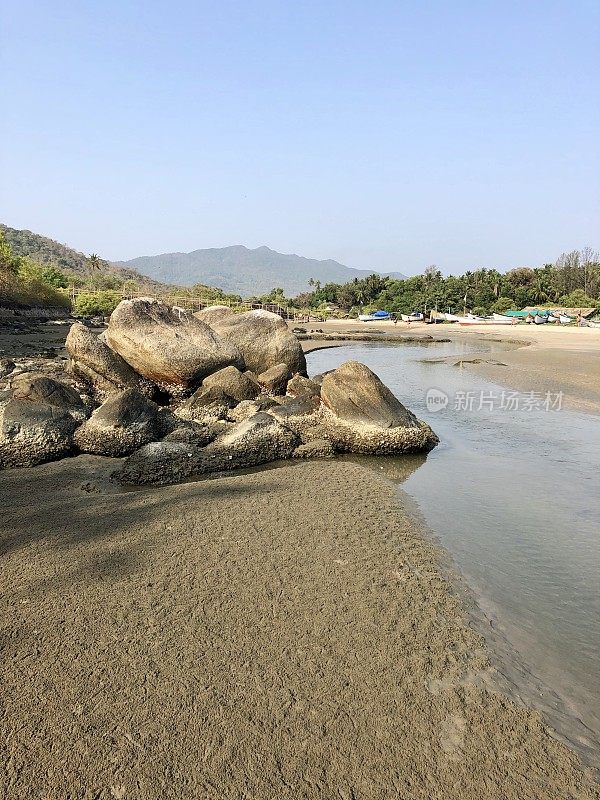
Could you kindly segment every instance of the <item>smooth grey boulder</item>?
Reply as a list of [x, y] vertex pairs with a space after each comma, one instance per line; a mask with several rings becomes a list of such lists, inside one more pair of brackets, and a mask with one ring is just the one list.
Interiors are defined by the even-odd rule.
[[399, 427], [418, 427], [419, 423], [414, 414], [405, 408], [402, 404], [372, 371], [365, 365], [355, 361], [348, 361], [323, 377], [320, 394], [322, 401], [339, 419], [349, 422], [374, 425], [385, 429]]
[[71, 415], [78, 422], [85, 420], [89, 414], [88, 408], [78, 393], [72, 387], [44, 374], [35, 372], [22, 372], [11, 378], [10, 385], [14, 400], [24, 400], [38, 404], [47, 404], [58, 409], [62, 409]]
[[73, 435], [78, 423], [66, 408], [43, 402], [26, 399], [13, 398], [0, 406], [0, 468], [33, 466], [68, 455], [73, 449]]
[[277, 395], [285, 395], [286, 388], [290, 373], [289, 369], [285, 363], [280, 363], [270, 368], [264, 372], [258, 375], [258, 381], [267, 391]]
[[104, 397], [113, 392], [129, 388], [135, 388], [144, 393], [150, 395], [153, 390], [152, 384], [137, 374], [127, 362], [86, 326], [78, 322], [71, 326], [65, 345], [70, 357], [69, 362], [69, 370], [73, 375], [90, 384], [98, 395]]
[[244, 362], [235, 344], [221, 338], [206, 324], [191, 314], [172, 308], [150, 297], [122, 301], [113, 312], [106, 333], [107, 343], [139, 374], [173, 394], [182, 394], [197, 385], [207, 376], [229, 365], [244, 369]]
[[215, 386], [209, 387], [202, 386], [191, 396], [177, 406], [174, 410], [174, 415], [182, 419], [200, 422], [223, 419], [227, 417], [230, 409], [236, 405], [236, 401], [221, 389]]
[[195, 317], [210, 326], [224, 318], [233, 314], [234, 312], [230, 307], [222, 305], [212, 305], [194, 313]]
[[256, 380], [251, 377], [252, 373], [242, 373], [235, 366], [230, 366], [222, 369], [204, 379], [202, 384], [202, 388], [209, 388], [213, 387], [221, 390], [230, 397], [239, 402], [246, 400], [253, 400], [261, 391], [261, 387]]
[[243, 356], [247, 368], [258, 375], [281, 363], [286, 364], [290, 374], [297, 373], [306, 374], [306, 360], [300, 343], [280, 316], [264, 310], [256, 310], [239, 314], [228, 315], [211, 325], [219, 336], [236, 346]]
[[120, 457], [128, 454], [158, 437], [157, 406], [135, 389], [128, 389], [110, 396], [75, 433], [74, 442], [82, 452], [107, 456]]

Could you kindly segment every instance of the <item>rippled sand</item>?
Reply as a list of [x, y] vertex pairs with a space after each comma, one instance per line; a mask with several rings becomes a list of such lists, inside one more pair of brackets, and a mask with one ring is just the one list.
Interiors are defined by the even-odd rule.
[[398, 505], [392, 486], [351, 462], [309, 462], [171, 487], [123, 494], [106, 480], [115, 461], [84, 456], [32, 469], [0, 473], [2, 500], [3, 593], [2, 734], [6, 752], [0, 784], [4, 798], [287, 798], [519, 798], [590, 798], [596, 796], [591, 777], [582, 771], [575, 755], [552, 737], [535, 713], [518, 707], [493, 689], [494, 679], [481, 638], [467, 625], [461, 605], [439, 570], [436, 552]]

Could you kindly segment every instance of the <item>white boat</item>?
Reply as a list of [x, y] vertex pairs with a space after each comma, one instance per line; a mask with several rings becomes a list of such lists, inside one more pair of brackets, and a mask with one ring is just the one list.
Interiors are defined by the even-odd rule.
[[495, 313], [494, 312], [492, 316], [494, 324], [503, 324], [510, 325], [515, 324], [517, 318], [512, 317], [508, 317], [508, 316]]
[[361, 314], [358, 316], [358, 320], [367, 322], [369, 321], [373, 321], [374, 319], [371, 315], [365, 314]]
[[451, 322], [458, 322], [460, 318], [459, 316], [454, 314], [448, 313], [446, 313], [445, 316], [446, 321]]
[[415, 322], [423, 320], [423, 314], [416, 312], [409, 315], [401, 314], [402, 321], [409, 322]]
[[459, 316], [457, 320], [460, 325], [482, 325], [493, 324], [493, 320], [477, 317], [474, 315], [469, 315], [471, 316], [460, 317]]
[[548, 319], [548, 317], [544, 315], [535, 314], [533, 322], [537, 325], [543, 324], [547, 323]]
[[559, 319], [560, 323], [563, 324], [568, 324], [572, 321], [570, 317], [568, 315], [560, 314]]
[[587, 320], [587, 327], [598, 328], [600, 329], [600, 321], [597, 321]]

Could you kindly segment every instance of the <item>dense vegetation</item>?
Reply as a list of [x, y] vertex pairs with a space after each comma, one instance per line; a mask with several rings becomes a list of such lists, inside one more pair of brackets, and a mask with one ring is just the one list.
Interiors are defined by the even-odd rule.
[[169, 287], [140, 274], [134, 270], [117, 266], [95, 254], [88, 256], [51, 239], [26, 230], [19, 230], [0, 224], [0, 231], [15, 257], [26, 257], [43, 266], [56, 268], [63, 274], [69, 286], [94, 290], [104, 290], [119, 289], [125, 286], [125, 291], [146, 291], [150, 294], [166, 291]]
[[61, 287], [66, 286], [65, 276], [55, 267], [42, 265], [28, 257], [14, 255], [10, 246], [0, 229], [0, 303], [17, 306], [31, 306], [68, 307], [70, 303], [68, 295], [61, 291]]
[[88, 257], [50, 239], [25, 231], [20, 231], [0, 225], [0, 303], [13, 305], [45, 307], [69, 307], [70, 295], [65, 289], [72, 287], [78, 290], [72, 311], [79, 316], [109, 315], [124, 295], [143, 292], [157, 296], [168, 294], [182, 299], [201, 296], [215, 302], [240, 301], [240, 296], [226, 294], [219, 289], [198, 284], [192, 287], [179, 287], [166, 285], [147, 279], [131, 270], [117, 268], [93, 253]]
[[[461, 311], [465, 307], [478, 313], [498, 312], [538, 305], [560, 305], [568, 307], [600, 307], [600, 255], [589, 248], [560, 255], [555, 264], [547, 264], [539, 268], [517, 268], [503, 274], [493, 269], [468, 270], [463, 276], [449, 276], [445, 278], [435, 266], [428, 267], [423, 274], [400, 280], [372, 275], [364, 279], [342, 284], [328, 283], [322, 286], [319, 281], [313, 281], [314, 291], [301, 294], [291, 301], [294, 307], [319, 311], [333, 303], [350, 314], [357, 314], [360, 309], [369, 310], [379, 308], [394, 312], [409, 313], [414, 310], [431, 309]], [[281, 289], [274, 289], [269, 297], [282, 297]]]
[[[537, 305], [560, 305], [574, 308], [600, 307], [600, 255], [589, 248], [562, 254], [555, 263], [534, 269], [522, 267], [503, 274], [493, 269], [470, 270], [461, 276], [444, 277], [435, 266], [428, 267], [422, 275], [401, 279], [373, 274], [341, 284], [309, 279], [311, 290], [289, 300], [281, 287], [249, 299], [258, 303], [271, 303], [319, 313], [333, 304], [352, 316], [377, 308], [403, 313], [434, 308], [461, 312], [464, 307], [479, 313], [497, 312]], [[200, 297], [215, 302], [240, 302], [242, 297], [200, 283], [186, 288], [158, 283], [132, 270], [119, 268], [93, 254], [86, 256], [45, 237], [0, 225], [0, 302], [27, 305], [68, 307], [70, 300], [66, 287], [75, 287], [78, 291], [73, 311], [80, 315], [109, 315], [124, 295], [142, 292], [158, 296], [168, 295], [177, 302]]]

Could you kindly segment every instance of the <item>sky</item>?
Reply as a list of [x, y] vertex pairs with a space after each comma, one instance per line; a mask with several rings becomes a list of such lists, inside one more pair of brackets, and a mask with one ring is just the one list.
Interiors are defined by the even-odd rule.
[[600, 249], [600, 3], [596, 0], [519, 0], [427, 1], [216, 2], [108, 0], [2, 0], [0, 16], [0, 220], [13, 227], [31, 229], [86, 252], [114, 260], [174, 251], [241, 244], [318, 258], [333, 258], [353, 267], [417, 274], [430, 264], [454, 275], [482, 265], [502, 269], [553, 262], [561, 252], [589, 245]]

